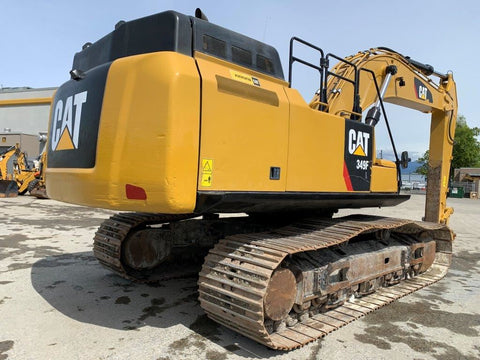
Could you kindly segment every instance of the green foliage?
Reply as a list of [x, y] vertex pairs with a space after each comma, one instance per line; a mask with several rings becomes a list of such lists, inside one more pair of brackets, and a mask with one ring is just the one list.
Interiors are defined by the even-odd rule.
[[417, 174], [421, 174], [422, 175], [427, 176], [428, 170], [429, 152], [429, 150], [427, 150], [422, 157], [418, 158], [418, 162], [422, 163], [422, 165], [416, 169], [415, 173]]
[[471, 128], [467, 125], [465, 117], [460, 115], [458, 118], [455, 133], [455, 140], [453, 148], [453, 153], [452, 168], [471, 167], [480, 167], [480, 143], [476, 138], [476, 136], [480, 135], [480, 129], [476, 127]]
[[[480, 135], [480, 129], [476, 127], [472, 128], [469, 127], [464, 116], [458, 116], [455, 132], [455, 139], [453, 149], [453, 153], [452, 168], [454, 169], [464, 167], [480, 167], [480, 142], [475, 138]], [[426, 176], [428, 172], [429, 149], [418, 160], [422, 165], [414, 172]]]

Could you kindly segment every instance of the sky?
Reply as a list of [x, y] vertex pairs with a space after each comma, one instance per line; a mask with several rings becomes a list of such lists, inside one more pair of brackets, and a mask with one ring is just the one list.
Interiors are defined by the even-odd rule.
[[[347, 0], [325, 1], [244, 0], [238, 1], [179, 0], [175, 1], [149, 0], [85, 0], [81, 1], [55, 0], [0, 0], [0, 24], [2, 31], [0, 38], [0, 87], [56, 87], [68, 80], [74, 54], [79, 51], [84, 43], [95, 41], [112, 31], [119, 20], [130, 20], [167, 10], [174, 10], [191, 16], [199, 6], [211, 22], [272, 45], [279, 53], [286, 77], [288, 73], [288, 49], [290, 37], [297, 36], [318, 46], [326, 52], [343, 57], [378, 46], [388, 47], [421, 62], [430, 64], [442, 74], [452, 70], [457, 86], [459, 114], [466, 116], [467, 125], [480, 127], [480, 69], [473, 61], [480, 58], [479, 36], [480, 32], [480, 2], [476, 0], [455, 1], [433, 0], [391, 2], [374, 0], [356, 1]], [[430, 121], [428, 115], [389, 104], [387, 111], [398, 151], [408, 150], [414, 159], [423, 154], [428, 147]], [[309, 74], [295, 67], [293, 87], [297, 87], [308, 102], [318, 87], [318, 81], [313, 73]], [[391, 149], [383, 121], [377, 127], [377, 148], [387, 155]]]

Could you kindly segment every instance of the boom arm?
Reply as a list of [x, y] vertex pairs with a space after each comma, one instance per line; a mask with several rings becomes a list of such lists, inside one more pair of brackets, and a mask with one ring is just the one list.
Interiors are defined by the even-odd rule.
[[[426, 221], [446, 223], [453, 210], [446, 206], [446, 199], [454, 133], [457, 114], [457, 106], [456, 87], [452, 74], [444, 75], [436, 73], [430, 65], [425, 65], [410, 59], [388, 49], [380, 48], [356, 54], [345, 59], [348, 63], [340, 62], [328, 73], [325, 83], [327, 106], [326, 111], [333, 114], [355, 118], [361, 118], [361, 109], [365, 109], [374, 104], [364, 121], [374, 126], [380, 117], [380, 98], [384, 101], [431, 114], [431, 121], [429, 155], [429, 165], [425, 217]], [[319, 94], [312, 101], [311, 106], [317, 107], [321, 106]], [[439, 80], [438, 85], [432, 80], [431, 75], [436, 76]], [[358, 80], [356, 85], [351, 83], [356, 76]], [[380, 91], [378, 93], [373, 76], [374, 76]]]
[[10, 159], [15, 155], [18, 157], [20, 153], [20, 150], [17, 143], [17, 145], [13, 146], [12, 146], [2, 153], [0, 155], [0, 180], [7, 180], [8, 169], [7, 166]]

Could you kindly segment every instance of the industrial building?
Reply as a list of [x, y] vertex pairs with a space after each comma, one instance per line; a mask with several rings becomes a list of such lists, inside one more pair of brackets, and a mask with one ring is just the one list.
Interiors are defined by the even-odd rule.
[[480, 168], [460, 168], [454, 170], [454, 180], [452, 183], [451, 188], [456, 190], [457, 197], [463, 197], [478, 198], [478, 195], [480, 187]]
[[18, 144], [21, 150], [27, 153], [28, 158], [34, 158], [38, 157], [46, 141], [39, 141], [44, 139], [47, 140], [44, 135], [41, 139], [40, 135], [27, 134], [23, 133], [15, 133], [8, 131], [0, 132], [0, 154], [15, 145]]
[[46, 88], [34, 89], [26, 87], [20, 88], [0, 88], [0, 152], [18, 143], [23, 151], [28, 153], [29, 158], [37, 158], [45, 142], [51, 101], [56, 88]]

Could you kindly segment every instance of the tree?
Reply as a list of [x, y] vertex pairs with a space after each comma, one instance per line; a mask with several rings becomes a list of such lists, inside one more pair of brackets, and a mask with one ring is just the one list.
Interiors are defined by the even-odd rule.
[[455, 131], [455, 140], [453, 148], [453, 153], [452, 168], [471, 167], [480, 167], [480, 143], [476, 138], [480, 133], [480, 129], [476, 127], [472, 128], [469, 127], [464, 116], [460, 115], [457, 120], [457, 123]]
[[[454, 169], [464, 167], [480, 167], [480, 143], [476, 138], [476, 136], [480, 135], [480, 129], [476, 127], [470, 128], [467, 124], [465, 117], [459, 114], [457, 121], [455, 132], [455, 137], [453, 149], [453, 153], [452, 168]], [[414, 172], [426, 176], [428, 172], [429, 149], [418, 160], [422, 165]]]
[[427, 150], [422, 157], [418, 158], [417, 162], [421, 163], [421, 166], [416, 169], [414, 173], [418, 174], [422, 175], [426, 177], [428, 172], [429, 151], [430, 150]]

